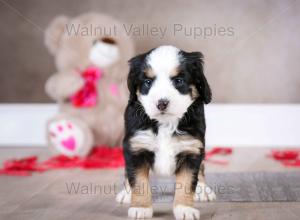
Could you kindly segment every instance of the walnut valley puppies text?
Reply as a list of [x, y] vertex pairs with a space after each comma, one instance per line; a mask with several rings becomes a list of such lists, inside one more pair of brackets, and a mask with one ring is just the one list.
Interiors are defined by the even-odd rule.
[[125, 32], [128, 36], [135, 37], [149, 37], [162, 39], [168, 36], [172, 36], [176, 37], [181, 36], [194, 39], [208, 39], [216, 37], [233, 37], [235, 34], [235, 28], [231, 26], [222, 26], [215, 24], [209, 26], [193, 25], [188, 25], [182, 24], [176, 23], [178, 24], [159, 25], [149, 24], [122, 24], [122, 31], [117, 29], [121, 27], [114, 26], [102, 26], [74, 24], [67, 24], [66, 27], [67, 32], [69, 35], [92, 36], [102, 35], [113, 36], [117, 36], [119, 32]]

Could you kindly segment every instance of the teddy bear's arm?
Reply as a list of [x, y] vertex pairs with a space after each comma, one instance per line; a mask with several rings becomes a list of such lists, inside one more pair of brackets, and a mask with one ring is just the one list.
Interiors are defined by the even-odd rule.
[[54, 74], [47, 80], [45, 88], [47, 94], [52, 98], [57, 101], [64, 101], [66, 100], [76, 93], [79, 89], [83, 87], [84, 83], [84, 81], [80, 75], [80, 74], [71, 71], [67, 73], [56, 73]]

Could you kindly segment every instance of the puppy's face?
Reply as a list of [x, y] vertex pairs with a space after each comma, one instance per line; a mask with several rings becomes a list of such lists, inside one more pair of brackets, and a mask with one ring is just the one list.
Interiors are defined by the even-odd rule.
[[203, 73], [202, 58], [202, 54], [197, 52], [191, 53], [187, 53], [172, 46], [161, 46], [145, 54], [140, 55], [130, 60], [131, 68], [128, 80], [128, 84], [131, 95], [131, 101], [139, 100], [149, 117], [163, 123], [180, 119], [188, 109], [191, 104], [198, 98], [202, 98], [204, 103], [208, 103], [211, 99], [211, 95], [209, 87]]

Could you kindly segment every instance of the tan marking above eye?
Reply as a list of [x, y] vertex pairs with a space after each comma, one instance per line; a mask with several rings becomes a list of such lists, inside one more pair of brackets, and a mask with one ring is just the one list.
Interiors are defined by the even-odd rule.
[[[153, 78], [157, 75], [156, 74], [151, 67], [148, 67], [145, 71], [145, 75], [149, 78]], [[179, 73], [179, 68], [178, 66], [174, 68], [168, 73], [170, 77], [176, 77]]]
[[145, 71], [145, 73], [146, 77], [150, 78], [154, 78], [155, 76], [155, 74], [153, 70], [151, 69], [153, 68], [147, 68]]
[[174, 77], [178, 75], [180, 71], [179, 72], [179, 67], [178, 66], [174, 68], [170, 71], [170, 74], [169, 72], [170, 77]]

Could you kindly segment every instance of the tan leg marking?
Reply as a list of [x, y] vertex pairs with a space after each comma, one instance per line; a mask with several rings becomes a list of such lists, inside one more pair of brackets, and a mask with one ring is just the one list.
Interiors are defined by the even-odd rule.
[[148, 207], [152, 206], [152, 199], [151, 190], [149, 182], [149, 168], [150, 167], [146, 166], [136, 171], [136, 178], [135, 183], [132, 189], [131, 207]]
[[194, 199], [193, 198], [194, 194], [191, 189], [192, 184], [193, 176], [192, 170], [186, 169], [181, 169], [176, 175], [176, 184], [177, 186], [175, 191], [175, 195], [173, 212], [176, 220], [199, 220], [200, 218], [200, 211], [193, 207], [194, 203]]
[[181, 169], [176, 175], [176, 185], [174, 202], [174, 206], [178, 205], [193, 206], [194, 202], [193, 198], [194, 194], [191, 189], [193, 176], [192, 170], [185, 169]]

